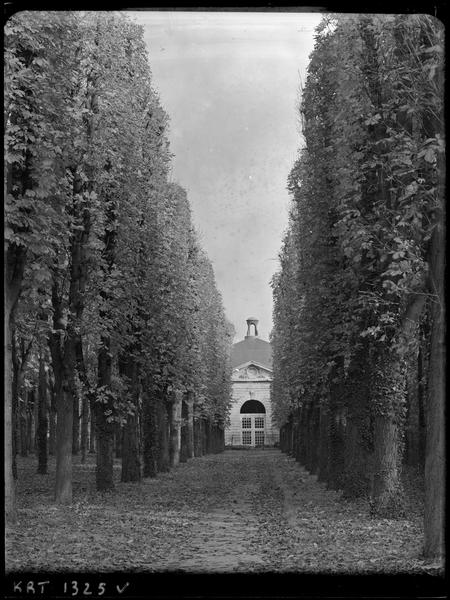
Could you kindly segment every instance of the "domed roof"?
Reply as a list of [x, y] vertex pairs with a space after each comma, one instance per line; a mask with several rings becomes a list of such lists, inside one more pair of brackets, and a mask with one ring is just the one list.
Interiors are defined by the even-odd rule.
[[272, 352], [270, 343], [257, 337], [251, 336], [233, 345], [231, 351], [231, 366], [233, 369], [247, 362], [253, 361], [262, 366], [272, 369]]
[[[259, 338], [257, 328], [258, 319], [255, 317], [250, 317], [246, 320], [248, 327], [247, 334], [243, 340], [234, 344], [231, 350], [231, 365], [233, 369], [245, 363], [252, 361], [271, 369], [272, 367], [272, 352], [270, 343]], [[254, 325], [254, 336], [251, 332], [251, 325]]]

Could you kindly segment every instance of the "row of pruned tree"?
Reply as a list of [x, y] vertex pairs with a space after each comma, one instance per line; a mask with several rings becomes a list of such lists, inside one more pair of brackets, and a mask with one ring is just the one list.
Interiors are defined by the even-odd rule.
[[46, 472], [48, 451], [56, 455], [55, 501], [68, 504], [72, 498], [72, 453], [96, 452], [97, 489], [113, 488], [113, 452], [122, 456], [122, 481], [132, 481], [161, 472], [192, 456], [221, 450], [230, 396], [228, 348], [232, 338], [210, 262], [198, 244], [185, 191], [169, 179], [171, 157], [167, 137], [167, 117], [153, 88], [142, 29], [117, 12], [22, 12], [9, 19], [5, 31], [5, 130], [6, 134], [5, 327], [6, 385], [5, 401], [6, 503], [8, 519], [15, 519], [14, 482], [16, 453], [38, 452], [40, 473]]
[[346, 498], [367, 496], [375, 514], [392, 517], [403, 513], [402, 464], [425, 465], [425, 555], [438, 557], [443, 551], [444, 472], [444, 252], [443, 29], [439, 21], [425, 15], [325, 17], [319, 26], [299, 109], [305, 144], [290, 174], [289, 187], [293, 200], [289, 227], [280, 256], [281, 268], [273, 282], [275, 306], [273, 394], [283, 450], [293, 454], [331, 488], [342, 489]]

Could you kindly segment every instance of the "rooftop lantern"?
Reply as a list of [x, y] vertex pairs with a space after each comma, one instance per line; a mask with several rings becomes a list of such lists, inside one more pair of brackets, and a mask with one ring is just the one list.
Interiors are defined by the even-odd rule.
[[[258, 331], [257, 326], [259, 322], [258, 318], [250, 317], [246, 320], [247, 324], [247, 334], [244, 339], [246, 339], [250, 337], [258, 337]], [[251, 326], [253, 325], [254, 327], [254, 333], [252, 336], [251, 330]]]

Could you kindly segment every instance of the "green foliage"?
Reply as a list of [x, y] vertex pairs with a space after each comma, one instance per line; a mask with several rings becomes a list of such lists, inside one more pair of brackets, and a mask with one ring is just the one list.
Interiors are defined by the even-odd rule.
[[[379, 460], [388, 447], [378, 436], [374, 450], [371, 423], [378, 416], [387, 417], [392, 428], [399, 431], [395, 452], [401, 460], [402, 438], [406, 408], [407, 360], [417, 343], [417, 326], [431, 287], [429, 282], [430, 238], [440, 218], [443, 201], [440, 184], [443, 168], [443, 31], [440, 23], [428, 16], [357, 16], [327, 16], [319, 27], [300, 106], [305, 143], [290, 174], [288, 185], [293, 200], [289, 227], [280, 255], [281, 271], [274, 277], [274, 370], [273, 393], [276, 417], [282, 426], [299, 407], [312, 405], [321, 408], [335, 424], [343, 416], [343, 445], [350, 454], [370, 452], [365, 469], [371, 469], [370, 459]], [[396, 496], [398, 468], [391, 465], [374, 488]], [[350, 471], [354, 471], [351, 455], [347, 456]], [[359, 450], [355, 450], [352, 435], [356, 436]]]
[[[104, 407], [106, 420], [124, 423], [127, 415], [139, 411], [143, 385], [152, 387], [169, 400], [173, 392], [194, 393], [198, 412], [217, 424], [226, 422], [230, 399], [228, 352], [231, 338], [210, 262], [198, 244], [185, 191], [168, 180], [171, 156], [167, 136], [168, 118], [154, 89], [142, 29], [119, 12], [21, 12], [9, 19], [5, 31], [5, 133], [7, 174], [6, 237], [12, 272], [18, 261], [17, 247], [25, 249], [27, 257], [16, 316], [16, 336], [30, 340], [38, 323], [39, 334], [48, 337], [52, 347], [52, 369], [68, 382], [82, 383], [83, 392]], [[131, 384], [119, 368], [120, 357], [130, 357], [138, 368], [138, 402], [130, 391]], [[111, 357], [112, 371], [107, 385], [98, 385], [98, 358], [101, 348]]]
[[289, 188], [293, 198], [289, 231], [280, 256], [281, 270], [273, 282], [275, 302], [274, 361], [275, 368], [274, 393], [277, 406], [295, 406], [304, 402], [318, 402], [327, 392], [333, 367], [342, 359], [345, 374], [358, 353], [362, 339], [368, 339], [374, 349], [390, 343], [401, 357], [408, 342], [402, 334], [407, 310], [418, 294], [427, 293], [428, 245], [440, 200], [437, 195], [439, 172], [437, 162], [443, 151], [442, 134], [442, 88], [438, 81], [442, 63], [442, 30], [437, 22], [427, 17], [346, 17], [329, 17], [318, 30], [300, 108], [306, 145], [299, 156], [289, 178]]

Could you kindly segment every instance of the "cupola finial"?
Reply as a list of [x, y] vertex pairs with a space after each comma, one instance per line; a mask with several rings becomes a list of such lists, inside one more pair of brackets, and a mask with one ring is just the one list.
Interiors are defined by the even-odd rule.
[[[258, 331], [257, 326], [259, 322], [260, 321], [256, 318], [254, 317], [250, 317], [246, 319], [247, 325], [247, 333], [246, 338], [251, 337], [258, 337]], [[251, 326], [253, 325], [254, 327], [254, 333], [252, 336], [251, 330]]]

